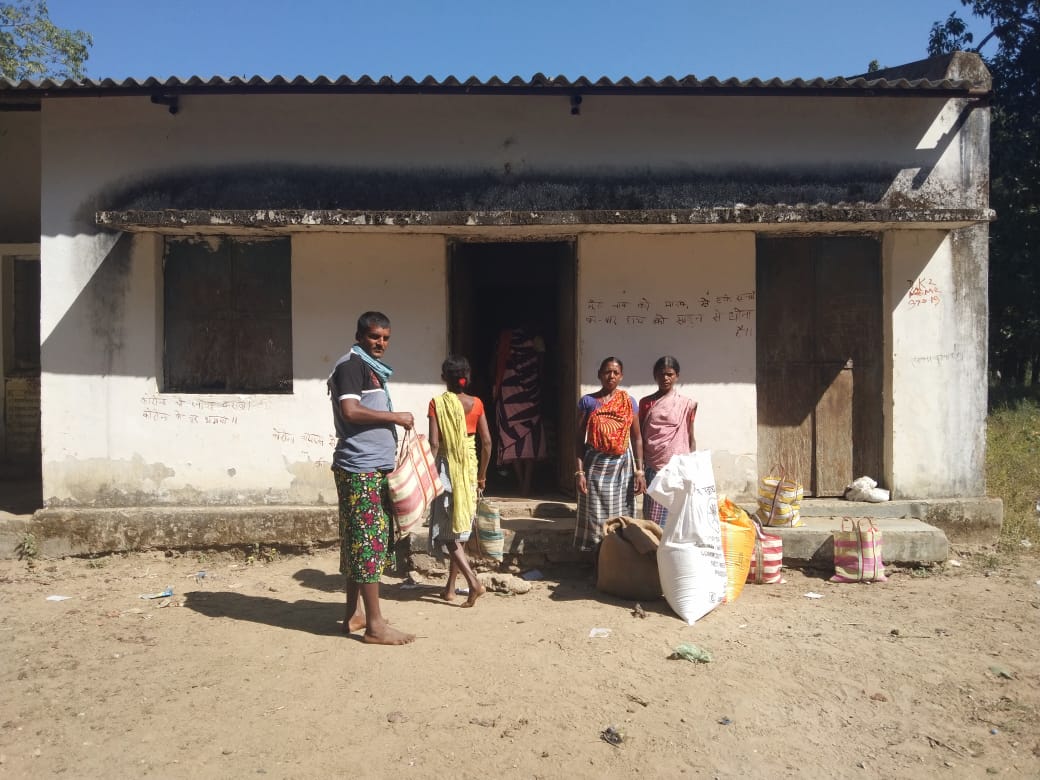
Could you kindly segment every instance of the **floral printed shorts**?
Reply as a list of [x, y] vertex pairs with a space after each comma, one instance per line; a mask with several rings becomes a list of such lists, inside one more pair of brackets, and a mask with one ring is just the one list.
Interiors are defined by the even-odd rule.
[[387, 474], [383, 472], [354, 473], [333, 467], [339, 502], [340, 570], [349, 581], [360, 583], [378, 583], [384, 570], [396, 564], [391, 539], [392, 520], [388, 489]]

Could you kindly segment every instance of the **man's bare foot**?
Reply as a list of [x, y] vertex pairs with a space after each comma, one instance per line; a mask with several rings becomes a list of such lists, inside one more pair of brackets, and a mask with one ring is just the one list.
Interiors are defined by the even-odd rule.
[[401, 645], [410, 643], [415, 640], [415, 635], [405, 633], [389, 627], [384, 623], [383, 628], [376, 630], [369, 626], [362, 638], [365, 643], [383, 645]]
[[451, 602], [455, 601], [455, 593], [454, 589], [444, 589], [439, 595], [442, 599], [446, 601]]
[[475, 591], [472, 587], [466, 602], [461, 605], [462, 608], [470, 608], [474, 606], [478, 598], [486, 593], [486, 589], [483, 585], [479, 585]]
[[349, 634], [359, 630], [365, 628], [367, 624], [366, 616], [362, 613], [356, 613], [349, 618], [344, 620], [342, 629], [344, 634]]

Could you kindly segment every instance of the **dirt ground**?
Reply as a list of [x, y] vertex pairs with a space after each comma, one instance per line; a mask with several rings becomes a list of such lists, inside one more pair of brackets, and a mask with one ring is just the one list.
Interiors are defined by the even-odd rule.
[[[923, 572], [896, 571], [886, 585], [839, 585], [792, 570], [782, 586], [748, 586], [740, 598], [687, 627], [661, 602], [645, 604], [646, 618], [634, 615], [634, 604], [600, 596], [581, 576], [545, 577], [524, 595], [486, 595], [469, 611], [438, 600], [435, 587], [403, 588], [400, 579], [385, 580], [385, 612], [395, 625], [420, 635], [410, 647], [373, 647], [340, 635], [341, 600], [336, 551], [247, 562], [241, 557], [148, 554], [39, 562], [31, 572], [22, 561], [0, 561], [0, 775], [15, 777], [319, 777], [676, 777], [919, 777], [1040, 776], [1040, 648], [1040, 558], [1003, 559], [983, 551], [957, 551], [959, 563]], [[680, 643], [693, 643], [714, 655], [710, 664], [668, 659]], [[623, 736], [616, 746], [600, 737], [609, 725]], [[173, 598], [142, 600], [171, 586]], [[610, 628], [609, 637], [589, 638], [592, 628]]]

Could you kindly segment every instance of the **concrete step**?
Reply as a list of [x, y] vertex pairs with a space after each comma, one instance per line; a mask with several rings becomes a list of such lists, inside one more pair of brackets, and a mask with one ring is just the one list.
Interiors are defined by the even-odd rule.
[[[951, 541], [960, 544], [992, 544], [999, 538], [1002, 521], [1002, 501], [998, 498], [982, 497], [899, 500], [877, 503], [847, 501], [840, 498], [806, 498], [801, 505], [802, 518], [839, 518], [843, 517], [866, 518], [886, 521], [916, 519], [941, 529]], [[574, 518], [577, 505], [572, 498], [561, 495], [535, 499], [504, 497], [489, 497], [501, 511], [503, 518]], [[751, 514], [757, 509], [754, 500], [737, 499], [737, 503]], [[637, 516], [642, 502], [637, 499]]]
[[[504, 517], [501, 522], [504, 539], [504, 565], [527, 569], [550, 565], [591, 562], [591, 555], [576, 551], [573, 546], [575, 520], [574, 516], [549, 518], [525, 516]], [[949, 541], [941, 529], [914, 518], [869, 518], [883, 533], [883, 560], [887, 563], [916, 565], [945, 561], [949, 555]], [[833, 568], [833, 533], [841, 528], [842, 517], [810, 517], [803, 518], [803, 525], [795, 528], [770, 528], [769, 532], [783, 537], [784, 563], [791, 566], [826, 569]], [[409, 555], [415, 567], [421, 570], [436, 566], [426, 557], [428, 529], [424, 527], [412, 533], [408, 544]]]
[[[945, 561], [949, 555], [949, 542], [946, 535], [941, 529], [914, 518], [874, 517], [869, 519], [882, 533], [882, 557], [884, 562], [912, 565]], [[828, 569], [833, 567], [834, 555], [833, 534], [842, 528], [842, 517], [803, 516], [803, 525], [795, 528], [769, 528], [768, 532], [780, 536], [783, 540], [784, 564], [810, 568]]]
[[[337, 510], [335, 506], [172, 506], [100, 508], [92, 507], [52, 507], [25, 514], [12, 514], [13, 505], [0, 505], [0, 558], [13, 558], [24, 535], [33, 533], [41, 555], [57, 557], [145, 549], [216, 549], [257, 543], [300, 547], [337, 542]], [[1001, 499], [983, 497], [886, 502], [881, 504], [849, 502], [838, 499], [806, 499], [802, 505], [805, 528], [785, 530], [789, 560], [796, 564], [829, 565], [829, 533], [840, 526], [840, 516], [873, 518], [886, 534], [886, 560], [914, 563], [941, 560], [947, 556], [949, 540], [957, 544], [990, 544], [998, 538], [1002, 517]], [[572, 549], [576, 504], [567, 496], [553, 495], [532, 499], [491, 497], [502, 513], [506, 545], [514, 565], [534, 566], [590, 560]], [[415, 538], [404, 543], [401, 549], [426, 553], [425, 528]], [[756, 507], [739, 502], [751, 511]]]

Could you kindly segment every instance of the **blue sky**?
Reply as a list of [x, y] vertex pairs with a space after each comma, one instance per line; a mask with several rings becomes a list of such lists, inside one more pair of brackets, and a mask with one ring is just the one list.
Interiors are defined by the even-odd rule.
[[548, 0], [464, 2], [449, 0], [338, 0], [48, 0], [52, 20], [62, 26], [87, 30], [95, 39], [86, 71], [91, 78], [260, 75], [401, 76], [469, 77], [553, 75], [619, 78], [694, 74], [699, 77], [830, 77], [863, 73], [873, 58], [887, 67], [924, 58], [930, 25], [955, 10], [969, 20], [978, 40], [988, 31], [955, 0], [744, 0], [586, 1]]

